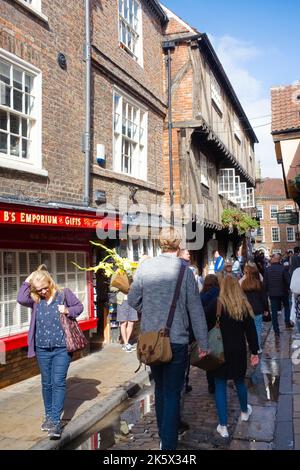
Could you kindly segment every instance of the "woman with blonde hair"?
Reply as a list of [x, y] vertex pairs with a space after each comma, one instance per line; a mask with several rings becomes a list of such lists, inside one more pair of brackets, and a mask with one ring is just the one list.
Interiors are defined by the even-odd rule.
[[247, 367], [247, 355], [246, 338], [251, 352], [251, 366], [257, 365], [259, 361], [257, 353], [259, 349], [253, 311], [236, 278], [228, 276], [221, 281], [219, 298], [211, 302], [205, 310], [208, 328], [208, 330], [212, 329], [215, 325], [217, 320], [217, 303], [221, 302], [220, 326], [223, 342], [225, 362], [224, 364], [212, 372], [215, 380], [215, 398], [219, 423], [216, 431], [224, 438], [228, 437], [227, 422], [227, 403], [226, 392], [227, 380], [231, 379], [234, 380], [241, 408], [241, 420], [247, 422], [252, 412], [252, 409], [247, 400], [247, 389], [244, 380]]
[[48, 432], [49, 439], [59, 439], [61, 435], [61, 427], [60, 420], [64, 405], [67, 373], [71, 359], [71, 354], [67, 352], [64, 334], [60, 320], [60, 315], [67, 315], [71, 318], [75, 318], [83, 312], [83, 305], [71, 290], [67, 288], [60, 290], [48, 272], [45, 266], [41, 265], [26, 278], [18, 293], [17, 301], [23, 306], [31, 308], [32, 312], [28, 337], [28, 358], [36, 355], [41, 374], [42, 389], [45, 411], [45, 418], [40, 430]]
[[245, 276], [241, 283], [242, 290], [244, 291], [251, 306], [253, 310], [255, 317], [254, 319], [258, 337], [259, 347], [259, 352], [261, 352], [262, 346], [262, 320], [263, 314], [267, 315], [269, 311], [268, 300], [263, 284], [260, 278], [260, 274], [256, 265], [254, 264], [249, 264], [245, 270]]

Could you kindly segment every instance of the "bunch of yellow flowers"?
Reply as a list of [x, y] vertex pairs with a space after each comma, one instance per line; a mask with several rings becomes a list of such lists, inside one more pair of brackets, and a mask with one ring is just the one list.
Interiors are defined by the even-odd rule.
[[[101, 268], [104, 272], [105, 276], [109, 278], [115, 274], [125, 274], [132, 278], [134, 273], [138, 266], [137, 262], [130, 261], [128, 258], [123, 258], [119, 256], [115, 249], [110, 249], [100, 243], [90, 241], [90, 243], [103, 249], [107, 252], [107, 256], [102, 260], [95, 266], [87, 268], [80, 266], [74, 262], [73, 263], [78, 269], [86, 271], [94, 271], [96, 274]], [[107, 262], [106, 259], [112, 259], [114, 262]]]

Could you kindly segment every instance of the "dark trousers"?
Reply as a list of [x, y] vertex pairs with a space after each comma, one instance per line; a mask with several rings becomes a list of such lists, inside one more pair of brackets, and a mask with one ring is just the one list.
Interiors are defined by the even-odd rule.
[[52, 421], [56, 424], [60, 422], [60, 418], [63, 410], [65, 397], [66, 385], [66, 378], [71, 359], [71, 354], [67, 352], [66, 347], [58, 347], [54, 348], [37, 348], [36, 355], [41, 373], [42, 387], [42, 391], [46, 416], [52, 419]]
[[285, 321], [287, 324], [290, 320], [290, 309], [289, 298], [288, 294], [284, 296], [274, 297], [276, 296], [270, 296], [271, 308], [272, 321], [273, 329], [276, 334], [279, 334], [278, 313], [281, 309], [283, 303], [285, 316]]
[[181, 393], [184, 383], [185, 373], [187, 365], [188, 349], [188, 345], [176, 344], [171, 344], [173, 356], [171, 362], [164, 364], [155, 366], [151, 366], [151, 370], [155, 384], [155, 406], [157, 422], [162, 450], [176, 450], [178, 438], [178, 431], [180, 419], [180, 405]]

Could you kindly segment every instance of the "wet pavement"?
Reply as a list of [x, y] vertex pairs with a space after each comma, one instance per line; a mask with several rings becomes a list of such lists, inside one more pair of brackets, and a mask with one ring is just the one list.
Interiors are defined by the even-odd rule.
[[[276, 414], [279, 391], [282, 352], [280, 346], [289, 341], [290, 333], [285, 330], [282, 336], [281, 343], [275, 342], [270, 323], [266, 323], [263, 331], [264, 349], [259, 366], [255, 368], [248, 367], [246, 380], [248, 385], [249, 401], [253, 408], [253, 413], [248, 423], [239, 421], [240, 409], [238, 399], [232, 382], [228, 381], [228, 429], [230, 434], [229, 439], [222, 439], [215, 430], [218, 423], [215, 407], [214, 396], [208, 393], [206, 378], [205, 372], [191, 367], [190, 380], [192, 391], [185, 395], [182, 416], [183, 421], [189, 424], [189, 429], [180, 435], [178, 449], [183, 450], [220, 450], [225, 449], [236, 450], [249, 449], [270, 450], [274, 448], [274, 438], [276, 422]], [[89, 437], [78, 442], [74, 448], [81, 449], [140, 450], [155, 450], [159, 449], [159, 443], [154, 408], [153, 386], [146, 388], [141, 396], [134, 399], [132, 404], [128, 404], [128, 409], [116, 411], [115, 415], [106, 418], [106, 422], [102, 422], [95, 426]]]
[[[153, 386], [149, 381], [148, 371], [133, 373], [137, 366], [136, 355], [124, 353], [119, 344], [106, 345], [103, 350], [72, 363], [68, 379], [68, 389], [64, 419], [66, 424], [60, 441], [50, 441], [39, 429], [43, 413], [40, 380], [39, 376], [0, 390], [0, 449], [64, 449], [157, 450], [159, 446], [155, 415], [153, 410], [154, 398]], [[191, 368], [190, 381], [193, 390], [185, 395], [182, 418], [190, 428], [180, 435], [179, 450], [265, 449], [300, 449], [300, 343], [293, 342], [292, 335], [296, 331], [284, 329], [283, 315], [279, 315], [282, 334], [276, 342], [270, 323], [264, 324], [264, 348], [259, 366], [254, 369], [249, 366], [246, 377], [249, 395], [249, 402], [253, 408], [253, 413], [248, 423], [239, 421], [240, 408], [232, 382], [228, 382], [228, 405], [229, 439], [223, 439], [216, 433], [217, 419], [213, 395], [208, 394], [205, 372], [195, 368]]]

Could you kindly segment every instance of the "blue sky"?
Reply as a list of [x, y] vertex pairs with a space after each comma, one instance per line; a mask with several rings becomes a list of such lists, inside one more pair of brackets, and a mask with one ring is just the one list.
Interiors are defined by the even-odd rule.
[[299, 61], [300, 31], [299, 23], [300, 13], [300, 0], [287, 0], [280, 2], [276, 0], [253, 0], [249, 3], [236, 0], [216, 0], [212, 2], [201, 0], [164, 0], [162, 3], [189, 24], [200, 31], [208, 34], [223, 65], [260, 141], [256, 148], [256, 157], [261, 163], [263, 176], [282, 177], [281, 169], [276, 163], [274, 148], [270, 134], [270, 88], [274, 86], [291, 84], [300, 78]]

